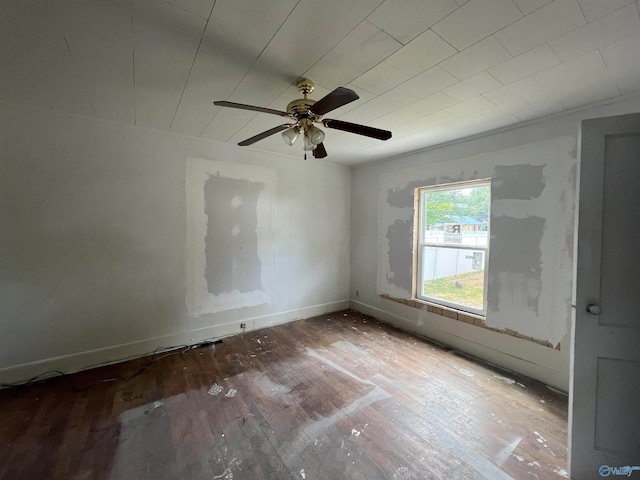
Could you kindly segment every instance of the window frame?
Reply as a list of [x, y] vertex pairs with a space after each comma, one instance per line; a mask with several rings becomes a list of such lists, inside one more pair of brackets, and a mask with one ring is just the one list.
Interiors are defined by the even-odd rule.
[[[491, 206], [491, 178], [484, 178], [475, 180], [449, 183], [418, 187], [414, 189], [414, 233], [414, 254], [413, 299], [417, 301], [485, 317], [487, 308], [488, 266], [490, 251], [490, 236], [491, 230], [490, 226]], [[476, 186], [487, 186], [489, 190], [489, 208], [487, 220], [487, 241], [486, 246], [438, 243], [425, 241], [424, 237], [426, 217], [425, 202], [425, 192], [451, 190], [461, 190]], [[428, 296], [423, 294], [424, 286], [422, 270], [423, 258], [425, 247], [447, 248], [462, 250], [484, 251], [483, 308], [479, 309], [466, 305]]]

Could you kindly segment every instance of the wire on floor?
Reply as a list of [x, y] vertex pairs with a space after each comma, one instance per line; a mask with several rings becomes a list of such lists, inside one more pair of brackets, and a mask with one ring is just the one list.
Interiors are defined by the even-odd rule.
[[41, 373], [23, 382], [15, 383], [1, 383], [0, 387], [5, 388], [17, 388], [29, 385], [35, 382], [52, 378], [61, 377], [65, 379], [72, 391], [77, 392], [83, 392], [99, 384], [117, 381], [127, 381], [138, 376], [142, 373], [152, 364], [167, 357], [181, 353], [185, 353], [191, 349], [206, 347], [221, 343], [223, 340], [207, 340], [189, 345], [180, 345], [168, 347], [158, 347], [152, 352], [143, 356], [151, 355], [151, 359], [145, 363], [143, 367], [133, 374], [125, 377], [116, 377], [100, 380], [81, 388], [74, 385], [70, 378], [70, 374], [57, 370], [52, 370]]

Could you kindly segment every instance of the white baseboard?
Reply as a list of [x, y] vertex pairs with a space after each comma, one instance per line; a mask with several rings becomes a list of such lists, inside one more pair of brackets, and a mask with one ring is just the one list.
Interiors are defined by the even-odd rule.
[[146, 355], [158, 348], [193, 344], [208, 339], [219, 339], [240, 333], [240, 323], [245, 323], [247, 332], [350, 308], [350, 300], [342, 300], [334, 302], [306, 307], [264, 316], [241, 319], [230, 323], [212, 326], [139, 341], [71, 354], [8, 367], [0, 369], [0, 383], [20, 383], [48, 371], [57, 370], [67, 373], [71, 373], [96, 367], [119, 362]]
[[[369, 315], [406, 331], [447, 346], [505, 370], [517, 373], [539, 381], [564, 393], [568, 392], [568, 380], [561, 372], [524, 358], [520, 358], [497, 349], [451, 333], [426, 325], [417, 326], [415, 322], [401, 316], [371, 305], [351, 299], [351, 308], [364, 314]], [[511, 337], [505, 336], [504, 341], [514, 341]], [[498, 332], [494, 335], [503, 335]], [[519, 339], [515, 341], [525, 341]]]

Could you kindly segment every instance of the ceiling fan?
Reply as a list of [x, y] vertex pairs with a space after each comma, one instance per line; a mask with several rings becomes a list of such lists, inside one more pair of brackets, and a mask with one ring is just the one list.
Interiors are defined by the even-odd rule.
[[353, 90], [343, 87], [339, 87], [318, 101], [306, 97], [315, 90], [315, 85], [311, 80], [302, 78], [296, 82], [297, 89], [302, 93], [304, 98], [294, 100], [288, 104], [286, 111], [281, 111], [273, 109], [225, 101], [214, 101], [215, 105], [272, 114], [289, 118], [295, 123], [286, 123], [273, 128], [238, 143], [239, 146], [247, 146], [272, 135], [281, 132], [283, 138], [288, 145], [292, 145], [301, 134], [303, 138], [303, 148], [305, 152], [312, 151], [315, 158], [324, 158], [328, 155], [323, 143], [326, 134], [313, 123], [319, 123], [325, 127], [365, 136], [382, 140], [388, 140], [393, 134], [389, 131], [333, 119], [323, 119], [322, 116], [340, 107], [360, 98]]

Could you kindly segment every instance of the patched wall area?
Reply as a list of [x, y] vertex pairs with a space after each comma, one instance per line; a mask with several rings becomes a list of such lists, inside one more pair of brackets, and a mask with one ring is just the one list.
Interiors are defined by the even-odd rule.
[[351, 169], [330, 163], [256, 152], [229, 144], [206, 141], [51, 112], [5, 105], [0, 121], [4, 134], [0, 143], [2, 210], [5, 233], [0, 241], [0, 257], [4, 266], [0, 275], [0, 311], [4, 322], [0, 343], [0, 382], [18, 382], [49, 370], [72, 371], [153, 351], [157, 347], [188, 344], [207, 338], [216, 338], [263, 327], [348, 308]]
[[192, 316], [269, 303], [272, 297], [274, 250], [274, 199], [276, 180], [275, 171], [263, 167], [235, 164], [191, 158], [187, 162], [186, 190], [187, 194], [187, 305]]
[[205, 276], [210, 294], [230, 293], [235, 290], [244, 293], [256, 290], [264, 290], [261, 279], [261, 261], [258, 255], [258, 202], [260, 193], [264, 188], [264, 184], [245, 180], [227, 179], [218, 176], [209, 178], [205, 185], [205, 213], [208, 219], [205, 256], [206, 260]]
[[515, 331], [525, 336], [558, 344], [569, 331], [571, 314], [573, 254], [574, 208], [576, 185], [575, 136], [556, 139], [449, 162], [380, 175], [378, 244], [380, 249], [378, 268], [378, 294], [403, 299], [412, 299], [413, 266], [414, 188], [419, 187], [486, 178], [491, 178], [490, 250], [488, 268], [487, 314], [484, 323], [490, 328]]

